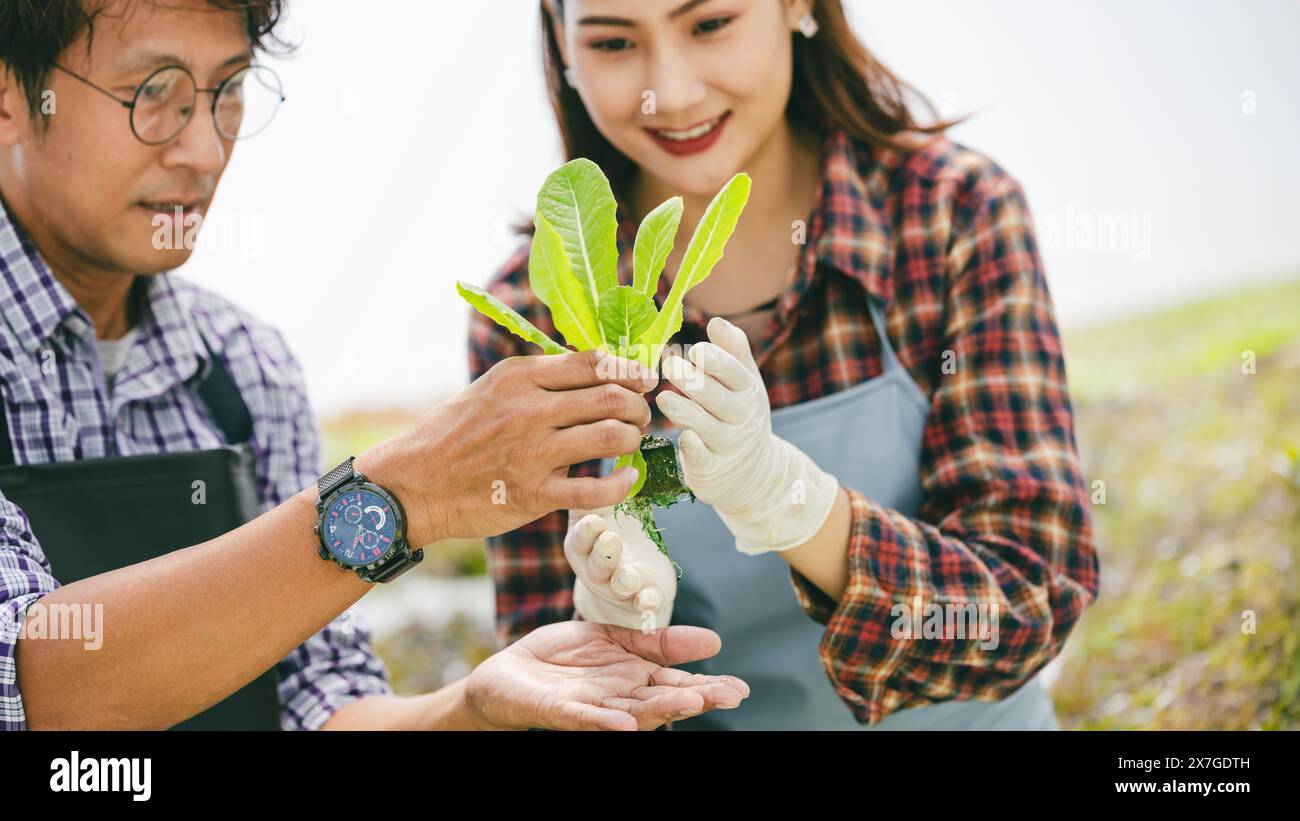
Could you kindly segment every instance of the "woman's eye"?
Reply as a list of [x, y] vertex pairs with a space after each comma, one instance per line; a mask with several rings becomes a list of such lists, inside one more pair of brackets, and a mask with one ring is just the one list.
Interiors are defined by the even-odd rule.
[[731, 23], [735, 17], [719, 17], [704, 20], [697, 24], [695, 28], [695, 32], [701, 34], [711, 34], [721, 30]]
[[625, 50], [631, 47], [631, 41], [625, 38], [613, 38], [605, 40], [594, 42], [590, 45], [593, 49], [612, 53]]

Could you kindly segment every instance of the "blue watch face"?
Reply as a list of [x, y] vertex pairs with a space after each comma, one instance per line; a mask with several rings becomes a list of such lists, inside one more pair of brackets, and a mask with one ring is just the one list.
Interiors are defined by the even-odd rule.
[[325, 512], [324, 544], [333, 555], [345, 564], [356, 566], [371, 564], [388, 551], [396, 538], [397, 520], [391, 506], [384, 498], [369, 490], [356, 489], [336, 498]]

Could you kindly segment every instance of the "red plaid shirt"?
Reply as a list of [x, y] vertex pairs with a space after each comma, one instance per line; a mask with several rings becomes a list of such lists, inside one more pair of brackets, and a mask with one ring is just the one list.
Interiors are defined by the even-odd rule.
[[[1024, 194], [1017, 182], [986, 157], [943, 138], [912, 154], [873, 148], [840, 132], [826, 138], [821, 192], [808, 223], [805, 250], [755, 353], [774, 409], [832, 394], [882, 374], [881, 354], [863, 292], [885, 300], [887, 332], [902, 362], [932, 402], [921, 453], [922, 504], [916, 517], [905, 516], [847, 487], [852, 509], [848, 589], [837, 603], [792, 570], [792, 587], [803, 610], [825, 628], [819, 651], [828, 675], [859, 721], [873, 724], [897, 710], [950, 699], [995, 700], [1010, 694], [1056, 656], [1085, 607], [1097, 596], [1099, 571], [1085, 483], [1080, 473], [1061, 345]], [[501, 637], [510, 641], [540, 625], [573, 618], [573, 575], [562, 552], [567, 513], [558, 511], [488, 542]], [[890, 637], [894, 603], [912, 604], [917, 593], [927, 602], [995, 602], [999, 620], [997, 649], [981, 649], [978, 641]], [[489, 290], [558, 340], [548, 313], [529, 289], [525, 245], [490, 282]], [[470, 329], [470, 371], [475, 379], [503, 357], [541, 353], [475, 312]], [[637, 225], [620, 208], [620, 277], [631, 283], [631, 250]], [[678, 344], [704, 341], [708, 317], [687, 302]], [[656, 302], [662, 304], [671, 283], [661, 276]], [[593, 475], [595, 462], [573, 467], [574, 475]], [[946, 350], [956, 369], [941, 367]], [[656, 426], [666, 424], [651, 401]]]

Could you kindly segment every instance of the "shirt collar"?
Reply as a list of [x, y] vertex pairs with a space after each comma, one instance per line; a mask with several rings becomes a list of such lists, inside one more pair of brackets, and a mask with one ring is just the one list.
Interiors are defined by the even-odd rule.
[[[901, 164], [898, 153], [888, 149], [875, 149], [840, 130], [831, 130], [825, 138], [822, 159], [822, 182], [806, 228], [805, 251], [799, 258], [794, 275], [780, 295], [777, 309], [782, 318], [787, 317], [828, 268], [857, 281], [868, 294], [887, 304], [893, 295], [891, 271], [892, 229], [885, 205], [889, 188], [888, 174]], [[631, 210], [622, 202], [618, 203], [619, 245], [629, 250], [634, 242], [637, 226]], [[687, 303], [683, 304], [683, 323], [704, 328], [711, 316]], [[631, 258], [621, 253], [622, 280], [631, 283]], [[659, 277], [657, 300], [661, 305], [670, 289], [667, 277]], [[684, 226], [678, 241], [688, 241], [693, 227]]]
[[[57, 279], [20, 227], [12, 221], [0, 202], [0, 308], [18, 343], [28, 354], [35, 355], [64, 323], [75, 334], [93, 334], [92, 321]], [[179, 287], [169, 272], [146, 277], [144, 283], [136, 283], [143, 293], [139, 330], [150, 354], [143, 362], [129, 361], [118, 381], [124, 384], [133, 377], [147, 375], [153, 389], [162, 389], [168, 383], [185, 381], [201, 369], [209, 357], [188, 303], [187, 292]]]
[[210, 356], [194, 317], [192, 302], [193, 291], [171, 272], [143, 277], [146, 308], [142, 313], [141, 337], [147, 340], [149, 354], [145, 367], [137, 370], [128, 363], [120, 377], [123, 382], [142, 373], [150, 377], [146, 382], [153, 383], [147, 393], [160, 392], [173, 384], [186, 381], [200, 371], [205, 373]]
[[886, 205], [889, 188], [888, 174], [900, 163], [897, 153], [888, 149], [874, 149], [839, 129], [828, 134], [823, 151], [822, 183], [808, 229], [807, 245], [794, 285], [782, 296], [783, 308], [789, 308], [812, 286], [823, 267], [833, 269], [858, 282], [868, 294], [885, 303], [892, 299], [893, 281], [890, 275], [893, 242], [891, 224]]
[[4, 206], [0, 202], [0, 275], [3, 279], [3, 288], [0, 292], [0, 308], [18, 343], [26, 353], [34, 354], [43, 347], [57, 328], [71, 317], [88, 328], [91, 321], [79, 308], [71, 296], [57, 281], [28, 238], [8, 216]]

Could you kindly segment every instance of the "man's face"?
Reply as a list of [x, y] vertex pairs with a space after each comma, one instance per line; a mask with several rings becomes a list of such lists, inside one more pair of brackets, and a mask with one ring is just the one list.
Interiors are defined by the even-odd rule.
[[[160, 145], [147, 145], [133, 136], [129, 110], [62, 71], [53, 70], [46, 82], [52, 109], [45, 131], [33, 120], [8, 145], [0, 145], [0, 175], [5, 200], [51, 262], [112, 273], [157, 273], [182, 265], [192, 252], [182, 240], [205, 215], [234, 146], [213, 127], [212, 94], [198, 93], [189, 122], [172, 140]], [[124, 100], [131, 100], [141, 82], [157, 69], [172, 64], [188, 67], [200, 88], [215, 88], [253, 59], [241, 12], [220, 11], [202, 0], [170, 0], [166, 3], [114, 0], [95, 21], [93, 48], [88, 48], [86, 34], [60, 57], [60, 64]], [[6, 107], [19, 105], [11, 96]], [[184, 208], [178, 221], [175, 207]]]

